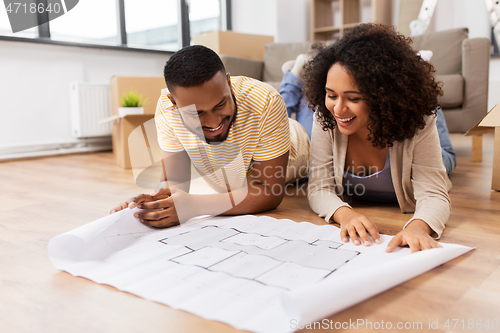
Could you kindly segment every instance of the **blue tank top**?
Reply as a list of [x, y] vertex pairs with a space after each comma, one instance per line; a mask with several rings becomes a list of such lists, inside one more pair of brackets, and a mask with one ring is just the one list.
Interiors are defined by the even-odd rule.
[[397, 202], [397, 199], [392, 181], [390, 163], [389, 151], [387, 157], [383, 170], [374, 173], [368, 176], [363, 177], [354, 175], [346, 170], [344, 171], [343, 184], [343, 193], [348, 196], [367, 201], [384, 202]]

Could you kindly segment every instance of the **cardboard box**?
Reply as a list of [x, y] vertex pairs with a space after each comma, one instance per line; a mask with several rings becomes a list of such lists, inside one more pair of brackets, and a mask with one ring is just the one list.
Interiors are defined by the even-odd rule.
[[[110, 89], [111, 88], [112, 111], [113, 117], [111, 118], [113, 122], [112, 140], [113, 150], [117, 164], [126, 169], [130, 169], [131, 167], [128, 139], [130, 134], [133, 130], [154, 117], [157, 103], [163, 89], [167, 87], [163, 77], [115, 77], [111, 79]], [[134, 90], [143, 95], [143, 98], [149, 98], [144, 105], [144, 115], [128, 115], [124, 117], [119, 117], [118, 112], [119, 102], [124, 92]]]
[[113, 151], [117, 164], [126, 169], [133, 168], [130, 160], [130, 156], [128, 140], [130, 133], [135, 129], [151, 119], [154, 118], [154, 115], [149, 114], [147, 115], [129, 115], [122, 118], [115, 119], [113, 122], [112, 141]]
[[500, 104], [498, 104], [490, 110], [480, 121], [465, 134], [466, 136], [477, 135], [481, 135], [485, 133], [494, 131], [495, 135], [494, 142], [494, 149], [492, 177], [492, 185], [491, 187], [493, 190], [500, 191]]
[[120, 106], [120, 100], [123, 94], [132, 90], [137, 92], [142, 95], [144, 99], [148, 101], [143, 105], [144, 109], [144, 114], [150, 114], [154, 115], [159, 97], [160, 97], [162, 89], [166, 88], [165, 78], [161, 77], [125, 77], [113, 76], [110, 85], [111, 90], [112, 112], [113, 115], [118, 115], [118, 109]]
[[193, 38], [193, 44], [206, 46], [210, 48], [220, 55], [227, 55], [245, 58], [259, 61], [263, 61], [264, 59], [265, 44], [274, 42], [274, 36], [257, 35], [238, 33], [231, 31], [213, 31], [196, 35]]

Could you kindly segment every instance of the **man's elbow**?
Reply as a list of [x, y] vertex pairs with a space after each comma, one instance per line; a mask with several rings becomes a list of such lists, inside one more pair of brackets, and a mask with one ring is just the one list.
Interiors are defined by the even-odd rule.
[[277, 208], [281, 203], [284, 197], [284, 194], [269, 194], [261, 197], [258, 204], [254, 206], [251, 212], [247, 212], [251, 214], [260, 213], [273, 210]]
[[284, 193], [280, 193], [278, 194], [273, 194], [273, 197], [270, 201], [269, 199], [270, 205], [269, 211], [275, 209], [280, 205], [284, 198]]

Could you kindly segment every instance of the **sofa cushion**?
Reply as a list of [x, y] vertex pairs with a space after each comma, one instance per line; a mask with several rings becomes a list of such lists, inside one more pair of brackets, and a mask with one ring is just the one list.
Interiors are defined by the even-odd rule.
[[468, 28], [458, 28], [449, 30], [431, 33], [413, 37], [413, 42], [412, 46], [415, 51], [424, 50], [430, 50], [433, 52], [433, 56], [430, 62], [435, 67], [437, 74], [441, 75], [450, 74], [462, 74], [462, 43], [464, 39], [468, 38]]
[[253, 78], [260, 80], [262, 79], [263, 62], [239, 57], [224, 55], [219, 55], [225, 67], [226, 72], [229, 72], [231, 76], [245, 76]]
[[281, 68], [283, 64], [287, 61], [296, 59], [299, 54], [308, 52], [311, 44], [310, 42], [305, 42], [301, 43], [270, 43], [265, 45], [263, 78], [263, 81], [268, 81], [281, 82], [283, 75]]
[[443, 83], [442, 89], [444, 94], [440, 97], [439, 101], [443, 109], [454, 108], [460, 107], [463, 103], [464, 95], [464, 79], [462, 75], [458, 74], [452, 74], [448, 75], [437, 75], [436, 80]]

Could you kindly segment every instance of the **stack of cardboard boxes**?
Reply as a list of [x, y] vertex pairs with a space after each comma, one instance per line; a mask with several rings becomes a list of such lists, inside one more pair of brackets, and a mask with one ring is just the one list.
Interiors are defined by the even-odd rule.
[[[135, 129], [154, 117], [157, 103], [161, 94], [161, 90], [166, 88], [166, 84], [163, 77], [119, 77], [115, 76], [111, 80], [112, 115], [117, 119], [113, 120], [113, 130], [112, 134], [113, 150], [117, 163], [124, 168], [131, 169], [131, 165], [128, 142], [129, 135]], [[127, 115], [123, 117], [118, 117], [118, 108], [121, 106], [119, 102], [123, 94], [132, 90], [140, 94], [147, 100], [144, 106], [144, 115]]]

